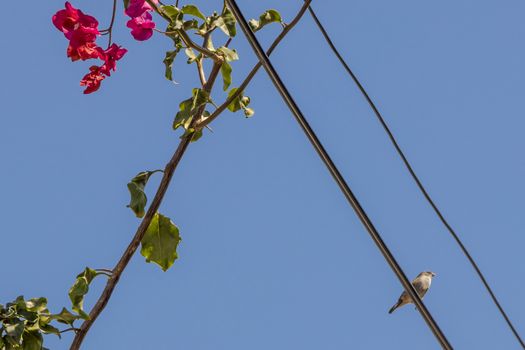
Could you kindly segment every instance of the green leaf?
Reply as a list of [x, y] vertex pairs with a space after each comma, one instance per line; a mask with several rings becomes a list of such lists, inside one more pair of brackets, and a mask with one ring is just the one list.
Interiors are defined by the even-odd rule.
[[6, 333], [11, 339], [14, 343], [19, 344], [21, 341], [25, 326], [25, 322], [19, 319], [14, 319], [8, 323], [4, 323], [4, 329]]
[[165, 78], [171, 81], [173, 80], [173, 70], [172, 68], [174, 60], [178, 54], [179, 50], [174, 50], [172, 51], [167, 51], [164, 59], [163, 62], [165, 66]]
[[22, 345], [24, 350], [42, 350], [43, 342], [43, 338], [39, 331], [25, 331], [23, 335], [23, 340]]
[[[230, 111], [235, 112], [241, 109], [240, 100], [240, 96], [242, 96], [242, 92], [241, 95], [235, 98], [227, 107]], [[228, 94], [228, 99], [232, 97], [235, 94], [238, 89], [239, 88], [232, 88]]]
[[[250, 99], [248, 96], [244, 96], [242, 93], [234, 99], [227, 108], [231, 111], [234, 112], [238, 111], [238, 110], [242, 109], [246, 117], [250, 117], [254, 114], [254, 110], [250, 108], [246, 107], [250, 104]], [[228, 98], [230, 98], [235, 94], [238, 89], [239, 88], [232, 88], [228, 94]]]
[[146, 171], [138, 173], [127, 185], [131, 197], [130, 202], [127, 206], [128, 207], [133, 210], [133, 211], [137, 217], [142, 218], [145, 213], [145, 207], [147, 203], [147, 197], [144, 191], [146, 185], [151, 175], [161, 170], [157, 170], [153, 171]]
[[89, 289], [89, 284], [86, 279], [82, 277], [76, 279], [74, 285], [70, 289], [68, 294], [72, 303], [72, 309], [80, 315], [83, 310], [83, 306], [84, 296], [88, 293]]
[[170, 5], [164, 5], [166, 6], [161, 6], [161, 8], [164, 14], [168, 16], [172, 21], [179, 19], [180, 19], [179, 16], [181, 13], [181, 12], [177, 7]]
[[184, 22], [182, 28], [185, 31], [187, 31], [191, 29], [197, 29], [199, 28], [199, 24], [197, 20], [193, 19]]
[[198, 8], [197, 6], [193, 5], [186, 5], [181, 8], [182, 13], [194, 16], [202, 19], [206, 19], [206, 18]]
[[226, 61], [232, 61], [240, 59], [236, 51], [223, 46], [223, 47], [218, 48], [217, 51], [220, 54], [224, 57]]
[[203, 133], [202, 129], [200, 130], [194, 131], [192, 134], [191, 142], [195, 142], [199, 140], [202, 137]]
[[45, 334], [54, 334], [61, 338], [61, 335], [60, 330], [53, 326], [49, 324], [41, 324], [39, 327], [41, 331]]
[[196, 88], [195, 87], [192, 91], [193, 96], [192, 109], [196, 109], [204, 105], [210, 101], [209, 93], [202, 89]]
[[188, 131], [194, 116], [198, 112], [199, 108], [211, 101], [210, 100], [209, 93], [202, 89], [194, 88], [192, 91], [192, 98], [182, 101], [179, 105], [179, 112], [177, 113], [173, 123], [173, 129], [177, 129], [178, 127], [183, 126], [186, 131]]
[[274, 10], [275, 9], [271, 9], [266, 11], [260, 16], [258, 20], [253, 19], [249, 21], [249, 24], [253, 32], [255, 32], [261, 29], [269, 23], [278, 22], [282, 23], [282, 19], [281, 16], [278, 11]]
[[65, 308], [63, 308], [61, 312], [58, 314], [51, 315], [51, 318], [57, 321], [58, 322], [72, 326], [75, 320], [80, 319], [80, 317], [72, 313]]
[[131, 0], [123, 0], [125, 10], [126, 9], [127, 9], [129, 5], [129, 1]]
[[232, 79], [231, 77], [232, 69], [231, 65], [226, 61], [224, 61], [221, 66], [221, 71], [223, 79], [223, 90], [226, 91], [229, 87], [231, 85]]
[[157, 264], [165, 271], [174, 263], [178, 256], [176, 250], [181, 239], [179, 233], [178, 229], [169, 218], [164, 216], [160, 213], [156, 213], [149, 226], [142, 240], [141, 254], [146, 258], [146, 262], [153, 262]]
[[236, 33], [236, 21], [231, 11], [228, 7], [225, 7], [224, 11], [220, 17], [215, 21], [215, 25], [219, 28], [227, 35], [230, 37], [235, 37]]
[[181, 102], [179, 105], [179, 112], [177, 113], [173, 123], [173, 128], [174, 130], [181, 126], [185, 125], [189, 119], [190, 123], [192, 118], [191, 113], [193, 99], [191, 98]]
[[45, 311], [47, 308], [47, 299], [43, 297], [39, 298], [35, 298], [31, 299], [26, 302], [26, 307], [28, 311], [37, 312], [39, 313]]
[[72, 303], [72, 310], [76, 312], [81, 317], [84, 319], [88, 319], [89, 317], [83, 310], [83, 306], [84, 296], [88, 293], [89, 289], [89, 285], [93, 279], [95, 277], [100, 273], [88, 267], [86, 267], [84, 271], [78, 275], [73, 285], [70, 289], [68, 294], [70, 299]]
[[185, 52], [188, 57], [188, 59], [187, 63], [190, 64], [194, 62], [198, 57], [191, 48], [187, 48], [186, 47]]

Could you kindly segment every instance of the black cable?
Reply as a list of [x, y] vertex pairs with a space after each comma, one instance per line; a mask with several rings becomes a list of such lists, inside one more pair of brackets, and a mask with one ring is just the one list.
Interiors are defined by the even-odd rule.
[[335, 46], [327, 32], [316, 15], [312, 7], [309, 5], [309, 11], [316, 24], [330, 47], [347, 72], [351, 77], [374, 112], [377, 118], [390, 139], [398, 154], [422, 193], [441, 221], [455, 240], [477, 273], [489, 294], [510, 328], [521, 345], [525, 350], [525, 344], [497, 299], [495, 295], [478, 266], [460, 239], [455, 231], [448, 222], [430, 196], [413, 169], [390, 129], [386, 123], [383, 117], [358, 79]]
[[413, 287], [371, 221], [326, 151], [314, 132], [311, 128], [297, 105], [280, 78], [262, 47], [248, 25], [242, 13], [238, 7], [235, 0], [226, 0], [234, 16], [242, 29], [254, 51], [270, 77], [272, 81], [293, 114], [299, 124], [330, 172], [333, 177], [381, 252], [407, 292], [415, 303], [419, 311], [441, 345], [445, 349], [452, 349], [452, 347]]

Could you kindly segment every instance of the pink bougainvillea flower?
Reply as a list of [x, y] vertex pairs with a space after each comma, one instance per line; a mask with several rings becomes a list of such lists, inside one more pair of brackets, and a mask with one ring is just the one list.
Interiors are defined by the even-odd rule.
[[139, 17], [145, 12], [153, 10], [152, 9], [152, 8], [149, 4], [149, 3], [144, 0], [130, 0], [127, 9], [125, 10], [125, 14], [130, 17], [132, 18]]
[[153, 34], [153, 28], [155, 28], [155, 24], [152, 20], [151, 14], [145, 11], [141, 16], [133, 18], [127, 22], [127, 27], [131, 29], [131, 33], [134, 38], [139, 41], [144, 41], [150, 38]]
[[[52, 20], [57, 29], [64, 33], [65, 37], [69, 40], [69, 45], [67, 49], [67, 55], [72, 61], [94, 59], [100, 59], [104, 63], [100, 66], [94, 65], [90, 67], [89, 71], [80, 82], [80, 86], [85, 86], [84, 94], [89, 94], [96, 91], [100, 88], [101, 83], [106, 77], [111, 75], [111, 71], [116, 71], [116, 62], [126, 54], [127, 50], [118, 45], [113, 44], [105, 50], [99, 47], [95, 42], [100, 33], [98, 29], [98, 22], [94, 17], [84, 14], [82, 11], [75, 8], [68, 2], [65, 2], [65, 9], [59, 11], [53, 16]], [[152, 33], [152, 29], [155, 25], [151, 20], [151, 16], [148, 12], [152, 8], [146, 6], [141, 16], [137, 17], [137, 22], [134, 26], [137, 36], [145, 40], [153, 34], [148, 32], [148, 28]], [[138, 1], [132, 0], [133, 4]]]
[[72, 61], [81, 60], [85, 60], [93, 58], [98, 58], [99, 56], [95, 42], [96, 38], [100, 35], [98, 28], [98, 22], [94, 17], [84, 14], [82, 11], [75, 8], [67, 1], [64, 10], [60, 10], [52, 18], [53, 23], [70, 41], [67, 51], [67, 55]]
[[[73, 32], [79, 28], [79, 27], [92, 28], [96, 29], [98, 26], [98, 21], [93, 17], [85, 14], [81, 11], [75, 8], [67, 1], [65, 4], [65, 9], [59, 11], [52, 17], [52, 21], [56, 28], [64, 33], [67, 39], [71, 39]], [[97, 31], [98, 34], [98, 28]]]
[[67, 56], [71, 58], [72, 61], [81, 60], [85, 60], [95, 58], [101, 58], [100, 53], [98, 50], [98, 47], [95, 42], [96, 38], [99, 33], [98, 28], [92, 28], [80, 26], [72, 32], [69, 45], [67, 49]]
[[75, 9], [69, 2], [65, 2], [65, 9], [59, 11], [52, 17], [52, 21], [56, 28], [61, 31], [67, 36], [68, 33], [73, 31], [79, 20], [80, 15], [79, 10]]
[[80, 82], [80, 86], [87, 86], [83, 93], [85, 94], [89, 94], [98, 90], [102, 81], [105, 77], [100, 67], [94, 66], [90, 66], [90, 73], [86, 74]]
[[98, 46], [92, 42], [87, 42], [82, 45], [78, 46], [74, 46], [70, 44], [67, 49], [67, 56], [71, 58], [72, 61], [92, 59], [95, 58], [99, 58]]
[[116, 71], [116, 61], [120, 60], [125, 54], [126, 54], [127, 50], [116, 44], [112, 44], [109, 48], [105, 50], [98, 48], [99, 53], [101, 58], [105, 63], [101, 66], [101, 70], [105, 75], [110, 76], [111, 75], [110, 70]]

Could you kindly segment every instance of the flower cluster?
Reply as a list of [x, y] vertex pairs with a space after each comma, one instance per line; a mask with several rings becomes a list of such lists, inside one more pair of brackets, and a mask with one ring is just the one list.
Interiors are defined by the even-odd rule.
[[[143, 0], [130, 0], [127, 8], [124, 13], [131, 18], [127, 23], [127, 27], [131, 29], [131, 33], [134, 38], [139, 41], [144, 41], [149, 39], [153, 34], [153, 29], [155, 28], [155, 24], [152, 20], [152, 15], [149, 13], [154, 10], [147, 1]], [[151, 1], [156, 4], [158, 0]]]
[[69, 45], [67, 49], [67, 55], [72, 61], [94, 59], [100, 59], [104, 63], [100, 66], [94, 65], [90, 67], [90, 72], [84, 76], [80, 83], [81, 86], [87, 86], [83, 93], [88, 94], [99, 89], [102, 80], [111, 75], [111, 70], [116, 71], [116, 61], [123, 57], [127, 50], [115, 44], [113, 44], [105, 50], [100, 47], [96, 44], [96, 38], [101, 35], [98, 26], [98, 22], [94, 17], [84, 14], [82, 11], [75, 8], [68, 2], [65, 2], [65, 9], [59, 11], [52, 17], [52, 21], [56, 28], [63, 33], [65, 37], [69, 40]]

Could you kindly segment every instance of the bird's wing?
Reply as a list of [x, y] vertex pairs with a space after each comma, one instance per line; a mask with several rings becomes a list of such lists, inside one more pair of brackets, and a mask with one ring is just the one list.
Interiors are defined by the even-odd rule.
[[420, 297], [421, 297], [425, 294], [428, 289], [428, 283], [424, 283], [426, 282], [421, 278], [418, 278], [413, 281], [413, 285], [417, 292]]

